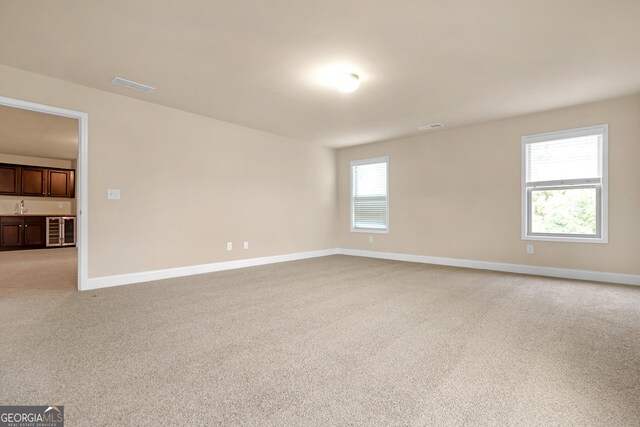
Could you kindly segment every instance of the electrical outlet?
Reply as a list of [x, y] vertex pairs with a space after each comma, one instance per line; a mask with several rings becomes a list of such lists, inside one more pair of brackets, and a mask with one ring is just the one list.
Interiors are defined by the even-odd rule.
[[530, 244], [526, 245], [526, 253], [529, 254], [533, 254], [534, 252], [534, 246]]
[[247, 241], [245, 241], [243, 247], [245, 250], [249, 248], [249, 242]]
[[231, 251], [233, 247], [233, 246], [232, 242], [227, 242], [226, 250], [229, 251]]
[[374, 242], [374, 238], [371, 234], [369, 237], [368, 235], [368, 241], [369, 243], [373, 243]]

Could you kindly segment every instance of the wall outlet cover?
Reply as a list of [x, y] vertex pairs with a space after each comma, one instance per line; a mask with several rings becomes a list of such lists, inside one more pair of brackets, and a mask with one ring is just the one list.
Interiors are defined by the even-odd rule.
[[534, 246], [529, 244], [527, 245], [526, 246], [526, 253], [529, 254], [533, 254], [534, 252]]
[[119, 200], [120, 198], [120, 189], [107, 189], [107, 199], [110, 200]]
[[227, 242], [226, 249], [227, 251], [231, 251], [233, 247], [233, 246], [232, 242]]
[[247, 241], [245, 241], [243, 247], [244, 249], [248, 249], [249, 247], [249, 242]]

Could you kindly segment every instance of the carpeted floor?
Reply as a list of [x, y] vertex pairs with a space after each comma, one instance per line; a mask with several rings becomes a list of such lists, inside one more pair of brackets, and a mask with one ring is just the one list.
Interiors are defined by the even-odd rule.
[[44, 291], [72, 291], [77, 289], [77, 271], [78, 267], [77, 248], [73, 247], [0, 252], [0, 298], [14, 294], [22, 295]]
[[64, 404], [67, 426], [140, 425], [533, 425], [618, 426], [640, 425], [640, 288], [544, 278], [342, 256], [333, 256], [144, 284], [84, 292], [52, 290], [4, 295], [0, 301], [0, 404]]

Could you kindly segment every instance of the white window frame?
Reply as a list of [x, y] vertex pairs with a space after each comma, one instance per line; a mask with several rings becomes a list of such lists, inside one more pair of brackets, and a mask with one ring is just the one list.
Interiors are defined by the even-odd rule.
[[[380, 234], [388, 234], [390, 226], [389, 221], [389, 196], [390, 192], [389, 185], [389, 178], [390, 172], [389, 157], [386, 156], [381, 157], [351, 161], [349, 170], [350, 178], [350, 228], [351, 232], [375, 233]], [[362, 228], [358, 228], [354, 227], [355, 223], [354, 210], [354, 194], [353, 171], [353, 167], [370, 164], [375, 164], [378, 163], [386, 163], [387, 167], [386, 180], [387, 187], [386, 202], [386, 229]]]
[[[599, 125], [523, 136], [521, 140], [521, 235], [522, 240], [586, 243], [608, 243], [608, 124]], [[599, 134], [603, 135], [602, 148], [602, 178], [600, 182], [595, 182], [591, 179], [577, 179], [540, 182], [533, 186], [527, 185], [526, 176], [526, 149], [528, 144], [590, 135]], [[597, 232], [595, 237], [588, 236], [557, 234], [530, 234], [530, 219], [529, 210], [531, 189], [535, 189], [546, 188], [560, 189], [567, 188], [596, 188], [597, 206]]]

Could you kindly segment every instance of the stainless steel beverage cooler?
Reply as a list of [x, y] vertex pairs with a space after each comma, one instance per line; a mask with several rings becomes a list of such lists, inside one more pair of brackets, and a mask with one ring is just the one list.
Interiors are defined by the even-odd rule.
[[76, 217], [47, 217], [46, 228], [46, 247], [61, 246], [74, 246], [76, 243]]

